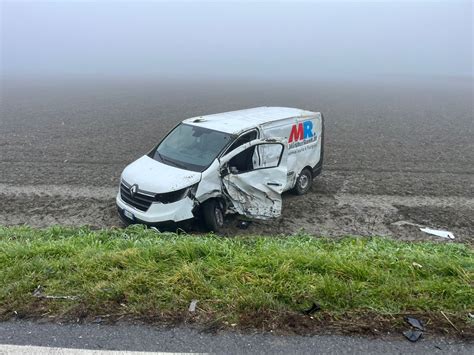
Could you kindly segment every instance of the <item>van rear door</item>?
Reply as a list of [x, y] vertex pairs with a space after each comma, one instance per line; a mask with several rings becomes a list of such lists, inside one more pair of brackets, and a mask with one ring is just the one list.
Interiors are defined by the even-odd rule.
[[269, 139], [264, 140], [258, 139], [245, 144], [226, 155], [220, 159], [221, 174], [224, 193], [231, 201], [236, 212], [252, 218], [265, 219], [281, 216], [282, 201], [281, 194], [287, 182], [287, 149], [285, 140]]

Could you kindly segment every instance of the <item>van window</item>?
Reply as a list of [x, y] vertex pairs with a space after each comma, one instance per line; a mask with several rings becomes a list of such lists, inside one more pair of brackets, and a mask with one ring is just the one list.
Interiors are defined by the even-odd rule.
[[257, 139], [257, 133], [258, 133], [255, 129], [251, 131], [246, 133], [238, 137], [231, 145], [227, 150], [226, 154], [232, 151], [240, 146], [253, 140]]
[[180, 124], [170, 133], [163, 140], [154, 151], [150, 152], [150, 157], [165, 164], [188, 170], [202, 172], [207, 168], [223, 149], [235, 137], [230, 134], [192, 125]]
[[[283, 148], [282, 144], [268, 144], [264, 143], [249, 148], [241, 152], [231, 159], [228, 164], [231, 172], [237, 173], [241, 173], [259, 169], [276, 167], [279, 165]], [[256, 157], [258, 153], [259, 158]]]

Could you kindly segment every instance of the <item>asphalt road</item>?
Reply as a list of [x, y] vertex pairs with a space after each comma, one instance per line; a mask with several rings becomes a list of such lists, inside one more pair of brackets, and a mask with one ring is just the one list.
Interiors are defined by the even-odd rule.
[[399, 335], [389, 338], [372, 339], [359, 337], [325, 335], [315, 336], [281, 336], [270, 334], [253, 333], [245, 334], [234, 332], [220, 332], [216, 334], [205, 333], [190, 327], [164, 328], [142, 325], [119, 324], [115, 325], [89, 324], [68, 324], [64, 325], [49, 323], [40, 324], [29, 321], [11, 321], [0, 323], [0, 344], [45, 346], [50, 347], [110, 350], [143, 351], [176, 352], [208, 352], [220, 354], [256, 353], [261, 354], [293, 354], [297, 353], [340, 354], [371, 354], [392, 353], [405, 354], [411, 353], [424, 354], [473, 354], [474, 345], [446, 339], [432, 338], [422, 339], [415, 343], [411, 343]]

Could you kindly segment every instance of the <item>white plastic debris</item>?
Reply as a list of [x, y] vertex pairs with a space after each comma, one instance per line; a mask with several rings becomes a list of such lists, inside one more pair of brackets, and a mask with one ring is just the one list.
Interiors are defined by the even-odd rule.
[[40, 285], [38, 285], [36, 289], [33, 292], [33, 296], [38, 298], [49, 299], [61, 299], [72, 300], [76, 300], [80, 297], [74, 296], [62, 296], [44, 295], [43, 292], [43, 287]]
[[197, 303], [198, 303], [198, 300], [193, 299], [190, 304], [188, 311], [191, 312], [195, 312]]
[[420, 230], [426, 233], [430, 234], [444, 238], [451, 239], [451, 240], [456, 238], [454, 236], [451, 232], [443, 230], [439, 230], [428, 228], [420, 228]]

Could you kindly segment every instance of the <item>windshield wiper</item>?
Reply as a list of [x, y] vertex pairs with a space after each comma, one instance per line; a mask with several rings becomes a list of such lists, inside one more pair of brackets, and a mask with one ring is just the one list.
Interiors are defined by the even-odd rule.
[[156, 152], [161, 160], [164, 162], [167, 162], [176, 167], [181, 168], [187, 170], [188, 170], [186, 166], [183, 164], [178, 163], [175, 161], [168, 158], [166, 158], [157, 151]]
[[162, 155], [157, 151], [159, 150], [156, 150], [156, 153], [160, 159], [160, 160], [164, 161], [164, 159]]
[[186, 165], [180, 163], [176, 163], [178, 162], [167, 160], [169, 161], [176, 166], [176, 167], [181, 168], [185, 170], [189, 170]]

